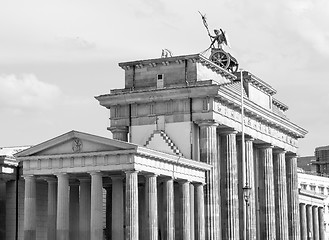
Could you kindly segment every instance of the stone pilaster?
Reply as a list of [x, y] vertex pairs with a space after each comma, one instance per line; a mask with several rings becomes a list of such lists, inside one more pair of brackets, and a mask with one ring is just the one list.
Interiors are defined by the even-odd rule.
[[123, 176], [111, 176], [112, 182], [112, 237], [113, 239], [122, 240], [124, 239], [124, 203], [123, 190], [124, 192], [123, 183]]
[[307, 225], [307, 235], [308, 239], [313, 240], [314, 235], [313, 230], [313, 218], [312, 205], [306, 205], [306, 209]]
[[286, 173], [287, 181], [287, 189], [288, 211], [288, 219], [289, 239], [292, 240], [300, 240], [301, 238], [300, 233], [300, 227], [299, 206], [299, 202], [298, 183], [297, 164], [297, 160], [296, 155], [286, 154], [286, 167], [287, 175]]
[[157, 192], [157, 176], [154, 174], [148, 174], [144, 176], [146, 181], [145, 183], [146, 199], [146, 204], [147, 218], [146, 220], [147, 224], [146, 229], [147, 231], [147, 235], [146, 239], [149, 240], [157, 240], [158, 238], [158, 213]]
[[181, 181], [180, 183], [181, 185], [182, 195], [182, 240], [190, 240], [190, 234], [191, 232], [190, 227], [191, 229], [190, 220], [190, 182], [186, 181]]
[[195, 183], [194, 185], [195, 193], [195, 229], [195, 240], [205, 240], [205, 222], [204, 195], [204, 188], [203, 184], [199, 183]]
[[312, 208], [313, 214], [313, 240], [319, 240], [319, 221], [318, 212], [318, 208], [317, 206], [313, 206]]
[[92, 172], [90, 173], [91, 177], [91, 218], [90, 235], [92, 240], [103, 240], [103, 215], [102, 217], [103, 211], [102, 207], [103, 193], [103, 185], [102, 176], [101, 172]]
[[306, 209], [306, 205], [303, 203], [298, 204], [300, 205], [300, 229], [301, 235], [300, 233], [301, 240], [305, 240], [309, 239], [307, 237], [307, 224]]
[[57, 209], [57, 180], [54, 178], [49, 178], [48, 180], [47, 178], [48, 186], [48, 208], [47, 227], [47, 240], [56, 240], [56, 229]]
[[113, 138], [114, 139], [119, 140], [127, 142], [128, 140], [128, 127], [124, 126], [120, 127], [113, 127], [107, 128], [112, 132]]
[[223, 183], [222, 200], [222, 239], [238, 240], [240, 239], [239, 234], [239, 211], [238, 188], [238, 168], [237, 159], [236, 136], [237, 131], [226, 131], [221, 133], [221, 144], [222, 149], [221, 154], [222, 167], [221, 165]]
[[163, 182], [163, 186], [164, 206], [164, 240], [174, 240], [175, 238], [175, 234], [174, 209], [174, 188], [173, 179], [171, 178], [165, 178]]
[[217, 133], [216, 131], [218, 124], [212, 120], [206, 120], [199, 123], [200, 131], [200, 139], [199, 143], [200, 147], [200, 161], [207, 163], [213, 166], [213, 167], [210, 171], [206, 172], [205, 199], [205, 208], [206, 240], [216, 240], [220, 238], [220, 232], [221, 224], [220, 226], [219, 207], [219, 175], [218, 177], [219, 169], [219, 165], [217, 159]]
[[69, 230], [70, 240], [79, 240], [79, 222], [77, 221], [79, 218], [79, 185], [76, 183], [72, 183], [74, 184], [70, 184], [70, 190], [69, 207], [70, 211], [69, 218], [69, 224], [70, 228]]
[[57, 206], [57, 240], [69, 240], [69, 178], [67, 174], [65, 173], [59, 173], [58, 175], [57, 173], [58, 183], [58, 192], [57, 197], [58, 195]]
[[288, 208], [287, 199], [286, 168], [285, 151], [280, 149], [276, 149], [272, 152], [274, 153], [274, 158], [273, 162], [274, 166], [274, 176], [275, 198], [276, 220], [276, 233], [277, 239], [284, 240], [289, 240], [288, 221]]
[[323, 213], [324, 215], [323, 211], [324, 211], [323, 207], [318, 207], [318, 211], [319, 225], [319, 239], [321, 240], [325, 240], [324, 222], [324, 218]]
[[24, 240], [36, 240], [36, 181], [35, 176], [24, 176], [25, 182], [25, 189], [24, 210]]
[[139, 228], [138, 215], [138, 172], [133, 170], [131, 171], [127, 171], [126, 174], [126, 232], [125, 239], [128, 240], [134, 240], [138, 239], [139, 234], [138, 233]]
[[81, 178], [83, 179], [79, 179], [80, 183], [80, 191], [79, 212], [79, 232], [80, 240], [90, 240], [90, 227], [91, 207], [91, 180], [88, 178]]
[[261, 222], [261, 240], [272, 240], [276, 238], [275, 210], [275, 203], [274, 184], [273, 167], [272, 146], [267, 144], [259, 145], [259, 163], [260, 183], [261, 181], [259, 196], [261, 219], [260, 224]]

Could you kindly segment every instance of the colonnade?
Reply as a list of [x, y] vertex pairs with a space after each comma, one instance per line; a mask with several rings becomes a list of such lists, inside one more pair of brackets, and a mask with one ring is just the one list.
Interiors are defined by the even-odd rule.
[[[160, 177], [152, 173], [143, 173], [133, 170], [129, 170], [120, 175], [110, 175], [111, 180], [104, 186], [103, 173], [99, 172], [92, 172], [71, 184], [69, 179], [75, 176], [64, 173], [45, 178], [48, 183], [48, 210], [47, 239], [68, 240], [83, 239], [104, 240], [104, 230], [108, 234], [105, 239], [126, 240], [146, 239], [151, 240], [163, 239], [170, 240], [179, 239], [188, 240], [192, 239], [199, 240], [205, 240], [204, 203], [203, 183], [192, 183], [187, 180], [168, 177]], [[36, 191], [37, 176], [25, 176], [24, 240], [37, 240]], [[104, 229], [103, 198], [103, 185], [108, 193], [106, 206], [111, 206], [111, 209], [107, 209], [106, 228]], [[174, 189], [176, 185], [179, 190], [176, 197]], [[180, 211], [175, 211], [175, 205], [180, 207]], [[181, 226], [179, 230], [175, 225]]]
[[324, 240], [325, 238], [324, 232], [323, 217], [323, 207], [312, 205], [310, 204], [300, 203], [300, 213], [301, 235], [301, 240]]
[[[219, 239], [218, 235], [221, 234], [222, 239], [241, 239], [245, 236], [252, 240], [258, 239], [271, 240], [275, 239], [286, 240], [300, 240], [298, 188], [297, 163], [296, 154], [287, 154], [284, 150], [267, 143], [255, 143], [253, 138], [245, 136], [245, 169], [241, 168], [242, 163], [241, 138], [237, 131], [218, 128], [218, 124], [212, 120], [199, 122], [200, 132], [200, 160], [212, 165], [213, 169], [207, 174], [205, 199], [206, 205], [206, 239], [214, 240]], [[245, 191], [246, 185], [249, 190], [247, 196]], [[245, 170], [245, 180], [242, 179], [243, 174]]]

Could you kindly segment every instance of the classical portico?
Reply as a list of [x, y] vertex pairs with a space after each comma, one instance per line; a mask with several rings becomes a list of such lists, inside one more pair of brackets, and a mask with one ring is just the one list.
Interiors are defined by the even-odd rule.
[[[103, 240], [105, 231], [110, 228], [110, 236], [106, 236], [107, 239], [128, 240], [144, 239], [157, 240], [159, 235], [164, 239], [174, 239], [175, 232], [174, 225], [176, 217], [181, 227], [181, 236], [186, 240], [190, 239], [190, 233], [196, 229], [204, 234], [204, 211], [203, 190], [199, 188], [205, 184], [205, 173], [211, 169], [210, 165], [206, 163], [193, 161], [185, 158], [156, 151], [125, 142], [95, 136], [75, 131], [72, 131], [31, 148], [18, 154], [18, 159], [23, 162], [23, 170], [25, 182], [24, 240], [47, 239], [67, 240], [78, 239], [84, 239]], [[39, 194], [48, 196], [42, 200], [47, 202], [47, 212], [39, 212], [37, 202], [41, 201]], [[48, 185], [47, 190], [43, 193], [36, 194], [36, 186], [40, 181]], [[41, 229], [37, 220], [42, 215], [47, 218], [47, 229]], [[175, 202], [184, 208], [179, 216], [174, 211]], [[140, 224], [144, 226], [143, 238], [139, 238]], [[191, 194], [197, 207], [195, 212], [191, 206]], [[179, 190], [178, 195], [173, 194], [173, 188], [177, 185]], [[195, 219], [191, 225], [191, 210]], [[191, 186], [195, 186], [195, 193], [190, 190]], [[104, 192], [111, 196], [104, 197]], [[112, 191], [104, 190], [110, 188]]]

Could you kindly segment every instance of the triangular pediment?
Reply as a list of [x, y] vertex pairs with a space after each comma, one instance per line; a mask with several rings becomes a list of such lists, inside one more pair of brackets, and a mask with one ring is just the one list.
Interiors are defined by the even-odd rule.
[[30, 148], [21, 152], [16, 154], [15, 157], [43, 156], [46, 155], [57, 155], [66, 154], [83, 153], [99, 152], [110, 151], [131, 150], [137, 148], [137, 145], [129, 143], [111, 139], [93, 135], [76, 131], [70, 131], [70, 132], [44, 142]]
[[164, 131], [160, 130], [155, 130], [148, 139], [144, 146], [151, 149], [163, 152], [170, 154], [178, 155], [179, 156], [183, 156], [183, 155], [176, 145], [173, 142], [170, 138]]

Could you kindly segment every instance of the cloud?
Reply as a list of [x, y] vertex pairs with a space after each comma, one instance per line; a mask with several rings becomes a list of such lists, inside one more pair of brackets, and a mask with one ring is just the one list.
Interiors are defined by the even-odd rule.
[[80, 37], [56, 37], [55, 40], [59, 47], [65, 50], [88, 50], [93, 49], [96, 47], [95, 43], [88, 41]]
[[47, 110], [52, 108], [60, 99], [62, 94], [61, 90], [55, 85], [48, 83], [40, 81], [35, 75], [31, 74], [27, 74], [17, 75], [12, 74], [10, 75], [0, 75], [0, 109], [9, 110], [15, 113], [19, 113], [27, 111], [43, 110]]

